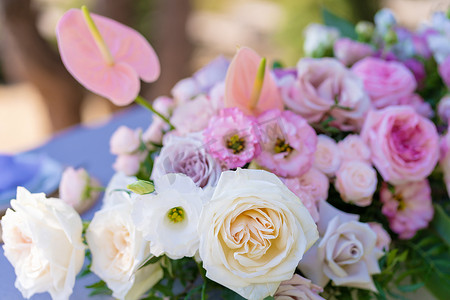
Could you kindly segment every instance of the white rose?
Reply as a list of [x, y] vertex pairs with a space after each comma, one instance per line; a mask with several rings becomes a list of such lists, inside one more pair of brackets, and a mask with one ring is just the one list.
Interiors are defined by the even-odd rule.
[[17, 187], [17, 200], [11, 200], [12, 209], [8, 209], [1, 221], [3, 231], [4, 253], [6, 257], [14, 267], [17, 278], [15, 284], [25, 298], [29, 298], [34, 294], [48, 291], [54, 299], [68, 299], [72, 292], [76, 275], [81, 269], [84, 261], [85, 247], [82, 241], [82, 223], [80, 217], [73, 208], [59, 199], [46, 199], [44, 193], [30, 194], [25, 188]]
[[112, 134], [110, 141], [110, 152], [117, 155], [124, 154], [129, 154], [134, 152], [139, 149], [140, 143], [140, 137], [142, 130], [140, 129], [133, 130], [125, 126], [121, 126]]
[[144, 238], [150, 242], [151, 253], [157, 256], [164, 254], [173, 259], [178, 259], [185, 256], [190, 257], [194, 256], [198, 249], [199, 239], [197, 228], [205, 194], [201, 188], [197, 187], [190, 177], [183, 174], [170, 173], [154, 179], [156, 193], [137, 196], [133, 210], [132, 217], [138, 229], [142, 230]]
[[350, 134], [342, 140], [338, 142], [338, 147], [340, 151], [342, 160], [345, 161], [354, 160], [358, 160], [368, 162], [370, 162], [371, 158], [371, 153], [370, 149], [360, 136], [356, 134]]
[[298, 262], [302, 259], [304, 253], [317, 239], [318, 235], [317, 228], [311, 216], [298, 197], [293, 194], [274, 174], [261, 170], [239, 169], [235, 171], [229, 171], [223, 172], [212, 198], [203, 208], [199, 225], [200, 241], [199, 253], [206, 271], [206, 276], [211, 279], [249, 299], [262, 299], [275, 293], [280, 283], [291, 278]]
[[338, 169], [341, 163], [341, 155], [338, 147], [336, 142], [332, 138], [325, 135], [318, 135], [317, 145], [314, 160], [314, 167], [321, 171], [329, 176], [333, 176]]
[[304, 258], [299, 264], [299, 269], [316, 284], [323, 287], [328, 283], [330, 278], [336, 286], [345, 286], [371, 290], [376, 291], [373, 280], [371, 275], [379, 273], [380, 269], [378, 264], [378, 260], [384, 253], [376, 247], [377, 236], [375, 232], [371, 229], [369, 225], [358, 221], [359, 216], [344, 213], [338, 210], [323, 201], [320, 206], [320, 220], [318, 225], [321, 235], [321, 239], [305, 254]]
[[163, 277], [163, 271], [158, 263], [149, 265], [140, 270], [135, 275], [133, 273], [138, 264], [142, 262], [150, 253], [148, 244], [143, 238], [141, 232], [136, 229], [131, 218], [132, 207], [130, 202], [124, 201], [122, 203], [105, 208], [97, 212], [91, 222], [86, 233], [87, 241], [92, 254], [92, 265], [91, 270], [101, 278], [113, 292], [113, 297], [120, 299], [139, 299], [141, 295], [149, 289]]
[[356, 161], [350, 161], [344, 162], [336, 173], [335, 187], [340, 194], [342, 199], [346, 202], [361, 206], [367, 206], [371, 204], [373, 195], [377, 186], [377, 174], [374, 168], [366, 162], [354, 160]]

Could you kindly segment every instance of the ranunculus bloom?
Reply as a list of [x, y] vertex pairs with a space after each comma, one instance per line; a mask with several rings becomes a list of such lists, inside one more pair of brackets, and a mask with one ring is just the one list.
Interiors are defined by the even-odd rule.
[[389, 246], [391, 242], [391, 238], [387, 231], [386, 231], [380, 223], [374, 222], [370, 222], [368, 223], [371, 229], [375, 232], [377, 236], [376, 247], [382, 250], [387, 251], [389, 250]]
[[5, 256], [15, 268], [16, 278], [15, 287], [20, 290], [24, 298], [29, 298], [36, 293], [49, 292], [53, 299], [68, 299], [72, 292], [76, 276], [83, 266], [85, 251], [85, 247], [82, 241], [82, 223], [80, 217], [73, 208], [59, 199], [46, 199], [44, 193], [30, 194], [25, 188], [17, 187], [17, 200], [11, 200], [11, 209], [7, 210], [1, 221], [3, 233], [2, 237], [4, 242], [3, 248]]
[[402, 97], [410, 95], [415, 91], [417, 84], [413, 74], [409, 69], [399, 62], [393, 61], [387, 61], [372, 57], [368, 57], [354, 64], [351, 70], [355, 73], [362, 79], [364, 86], [371, 99], [372, 104], [377, 108], [383, 108], [389, 106], [398, 104], [398, 102]]
[[57, 24], [56, 35], [62, 60], [68, 70], [83, 86], [92, 91], [111, 100], [115, 105], [128, 105], [135, 99], [139, 92], [141, 79], [147, 82], [153, 82], [159, 77], [160, 69], [158, 57], [150, 45], [140, 33], [111, 19], [93, 14], [91, 15], [113, 59], [112, 63], [105, 60], [90, 31], [81, 11], [77, 9], [70, 9], [63, 16]]
[[340, 152], [336, 142], [330, 137], [320, 134], [322, 135], [318, 135], [317, 147], [316, 151], [314, 155], [314, 167], [329, 176], [333, 176], [338, 169], [342, 161]]
[[279, 83], [283, 100], [288, 108], [304, 117], [310, 122], [318, 122], [328, 113], [335, 118], [334, 124], [344, 130], [351, 130], [358, 129], [370, 105], [370, 101], [364, 89], [361, 81], [358, 77], [343, 66], [338, 60], [330, 58], [325, 58], [321, 59], [301, 59], [297, 65], [297, 78], [291, 75], [284, 77]]
[[181, 173], [190, 177], [198, 187], [215, 186], [220, 176], [222, 170], [220, 165], [206, 150], [203, 143], [201, 134], [192, 134], [184, 137], [180, 137], [171, 135], [164, 139], [164, 144], [159, 155], [154, 161], [154, 165], [152, 173], [152, 178], [157, 178], [169, 173]]
[[135, 130], [129, 128], [125, 126], [121, 126], [112, 134], [110, 141], [110, 152], [117, 155], [124, 154], [130, 154], [134, 152], [139, 149], [140, 143], [140, 136], [142, 131], [140, 128]]
[[120, 299], [137, 299], [163, 277], [163, 272], [159, 264], [152, 264], [145, 267], [134, 274], [135, 268], [150, 254], [148, 243], [143, 239], [142, 234], [135, 226], [132, 221], [131, 216], [132, 206], [130, 202], [123, 201], [119, 204], [108, 207], [96, 212], [86, 232], [86, 238], [92, 254], [92, 263], [91, 270], [102, 279], [113, 292], [113, 297]]
[[257, 163], [272, 172], [283, 177], [294, 177], [303, 175], [311, 168], [317, 141], [317, 137], [313, 128], [300, 116], [290, 111], [271, 110], [259, 115], [258, 120], [262, 150], [261, 154], [255, 158]]
[[380, 199], [383, 203], [382, 212], [389, 220], [390, 229], [398, 234], [400, 239], [409, 239], [413, 237], [419, 229], [427, 227], [432, 218], [434, 213], [431, 196], [431, 190], [428, 182], [425, 178], [424, 180], [413, 182], [408, 182], [395, 186], [395, 194], [392, 194], [386, 184], [382, 186], [380, 193]]
[[333, 48], [335, 57], [341, 61], [344, 65], [349, 66], [353, 65], [356, 62], [368, 56], [370, 56], [374, 53], [374, 49], [371, 45], [355, 41], [348, 38], [339, 38], [334, 44]]
[[200, 239], [200, 255], [208, 278], [236, 292], [247, 299], [263, 299], [267, 296], [274, 294], [282, 281], [291, 279], [298, 263], [307, 249], [317, 240], [318, 235], [316, 225], [307, 210], [300, 201], [280, 180], [276, 175], [262, 170], [239, 169], [235, 171], [229, 171], [223, 172], [212, 198], [204, 207], [201, 216], [199, 225]]
[[219, 115], [210, 119], [208, 127], [204, 130], [204, 141], [209, 153], [214, 157], [225, 164], [230, 169], [244, 166], [259, 154], [261, 150], [258, 139], [256, 128], [257, 126], [255, 117], [247, 116], [237, 108], [227, 108], [220, 111]]
[[377, 186], [377, 174], [376, 172], [369, 163], [362, 161], [353, 160], [342, 163], [342, 164], [336, 173], [335, 187], [340, 194], [343, 201], [354, 204], [358, 206], [367, 206], [371, 204], [373, 195]]
[[342, 161], [358, 160], [366, 162], [370, 162], [371, 157], [371, 153], [369, 148], [362, 139], [359, 135], [354, 134], [350, 134], [340, 141], [337, 143]]
[[150, 242], [150, 251], [154, 256], [166, 255], [172, 259], [178, 259], [186, 256], [190, 257], [194, 256], [198, 249], [199, 241], [199, 234], [197, 231], [197, 227], [203, 203], [205, 200], [203, 190], [195, 185], [191, 178], [183, 174], [171, 173], [154, 179], [156, 193], [137, 196], [133, 209], [132, 218], [138, 229], [142, 231], [144, 239]]
[[283, 109], [283, 103], [274, 79], [271, 74], [267, 65], [266, 66], [260, 94], [257, 103], [252, 103], [252, 94], [254, 91], [254, 84], [262, 58], [256, 52], [249, 48], [243, 47], [238, 50], [233, 59], [228, 69], [225, 81], [225, 107], [229, 108], [234, 107], [238, 108], [248, 115], [258, 115], [267, 110], [272, 109]]
[[317, 294], [324, 290], [320, 287], [311, 283], [311, 280], [305, 278], [295, 273], [290, 280], [284, 281], [281, 283], [274, 296], [275, 300], [326, 300]]
[[449, 124], [450, 116], [450, 95], [446, 95], [439, 101], [438, 106], [438, 114], [440, 118], [445, 124]]
[[447, 86], [448, 87], [450, 87], [450, 54], [439, 66], [438, 71], [439, 69], [439, 73], [443, 81]]
[[90, 177], [86, 170], [82, 168], [76, 169], [70, 167], [63, 171], [59, 187], [59, 195], [61, 200], [65, 202], [73, 207], [79, 207], [85, 201], [89, 200], [94, 199], [98, 196], [98, 192], [90, 189], [90, 188], [94, 186], [98, 186], [98, 182]]
[[380, 269], [378, 264], [378, 260], [384, 253], [376, 247], [377, 235], [367, 224], [358, 221], [359, 216], [348, 214], [341, 212], [325, 202], [320, 204], [320, 220], [318, 225], [321, 235], [321, 239], [307, 252], [299, 264], [299, 269], [316, 284], [323, 287], [328, 283], [331, 278], [333, 285], [353, 287], [375, 291], [376, 289], [371, 275], [379, 273]]
[[384, 180], [394, 184], [398, 184], [410, 181], [417, 181], [425, 178], [431, 173], [435, 166], [439, 157], [439, 138], [434, 124], [429, 120], [421, 116], [408, 106], [391, 106], [384, 109], [370, 112], [361, 131], [361, 136], [371, 150], [372, 156], [372, 162], [382, 176]]

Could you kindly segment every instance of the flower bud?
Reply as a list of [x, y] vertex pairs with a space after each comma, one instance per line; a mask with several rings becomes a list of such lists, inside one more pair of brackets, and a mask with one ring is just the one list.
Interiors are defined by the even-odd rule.
[[373, 35], [374, 31], [374, 27], [373, 23], [366, 21], [362, 21], [358, 22], [355, 28], [355, 30], [358, 36], [358, 40], [365, 42], [366, 42], [370, 41]]

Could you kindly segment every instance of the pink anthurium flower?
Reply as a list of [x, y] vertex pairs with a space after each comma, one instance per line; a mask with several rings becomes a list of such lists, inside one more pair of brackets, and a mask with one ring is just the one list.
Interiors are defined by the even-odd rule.
[[225, 107], [236, 107], [249, 115], [258, 115], [270, 109], [275, 109], [283, 110], [283, 102], [278, 90], [277, 86], [265, 63], [265, 59], [263, 59], [252, 49], [244, 47], [238, 50], [231, 63], [228, 70], [225, 83]]
[[56, 35], [62, 60], [69, 72], [84, 86], [91, 91], [109, 99], [115, 104], [121, 106], [130, 104], [138, 95], [140, 88], [140, 78], [145, 82], [154, 82], [160, 76], [160, 66], [158, 58], [154, 50], [144, 37], [136, 31], [111, 19], [94, 14], [90, 15], [84, 6], [82, 10], [72, 9], [66, 12], [57, 24]]

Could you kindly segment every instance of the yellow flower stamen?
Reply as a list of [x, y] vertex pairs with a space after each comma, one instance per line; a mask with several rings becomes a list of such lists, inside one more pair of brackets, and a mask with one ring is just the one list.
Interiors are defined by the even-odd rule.
[[236, 134], [227, 139], [226, 142], [226, 146], [233, 151], [233, 154], [238, 154], [244, 150], [245, 148], [245, 142], [244, 138], [238, 136], [240, 135]]
[[259, 100], [263, 85], [264, 81], [266, 65], [266, 59], [264, 58], [263, 57], [258, 68], [257, 74], [254, 83], [252, 91], [250, 98], [250, 109], [254, 109], [257, 105]]
[[170, 209], [167, 215], [170, 221], [174, 223], [178, 223], [183, 221], [184, 219], [184, 209], [181, 207], [175, 207], [171, 209]]

